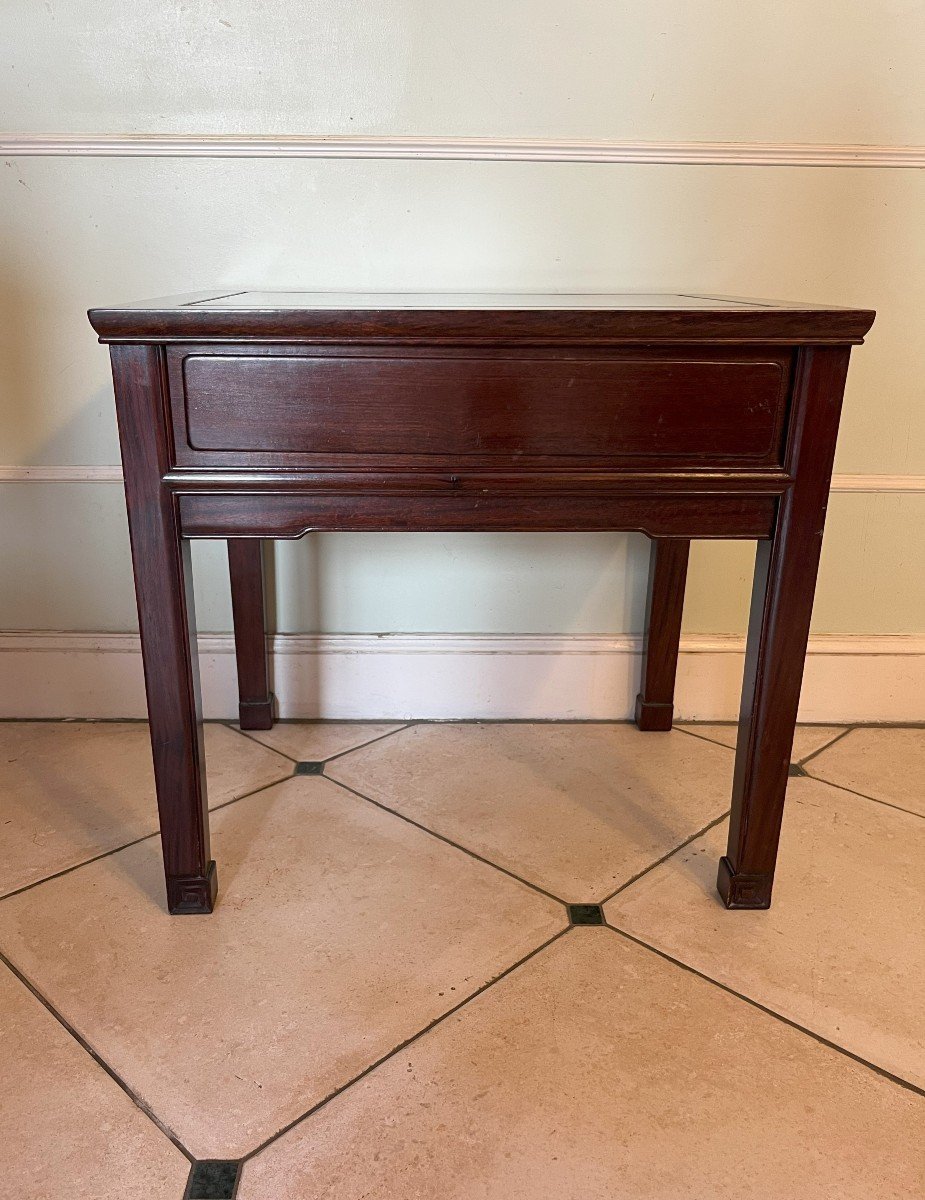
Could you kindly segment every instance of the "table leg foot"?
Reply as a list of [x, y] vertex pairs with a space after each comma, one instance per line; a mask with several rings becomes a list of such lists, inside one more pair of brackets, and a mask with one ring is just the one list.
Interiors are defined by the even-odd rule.
[[166, 875], [168, 911], [173, 915], [198, 914], [208, 914], [213, 911], [217, 893], [217, 880], [216, 865], [214, 860], [209, 862], [204, 876], [186, 876]]
[[239, 706], [239, 725], [242, 730], [257, 731], [269, 730], [273, 728], [275, 717], [275, 697], [271, 692], [265, 700], [255, 701], [240, 701]]
[[636, 699], [635, 712], [635, 722], [640, 731], [668, 731], [672, 730], [674, 708], [672, 703], [651, 702], [644, 699], [643, 695], [639, 694]]
[[720, 858], [717, 882], [717, 889], [726, 909], [745, 909], [760, 910], [770, 908], [773, 874], [747, 874], [735, 872], [727, 856]]

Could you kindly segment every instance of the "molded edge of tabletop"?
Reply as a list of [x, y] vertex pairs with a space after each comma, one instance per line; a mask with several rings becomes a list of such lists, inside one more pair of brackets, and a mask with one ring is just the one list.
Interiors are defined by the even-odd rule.
[[[449, 302], [436, 307], [420, 303], [423, 293], [407, 295], [419, 303], [401, 305], [393, 293], [382, 293], [382, 306], [369, 303], [375, 292], [340, 296], [332, 305], [329, 293], [294, 293], [328, 298], [326, 304], [277, 306], [256, 300], [263, 292], [213, 290], [89, 310], [88, 319], [102, 342], [156, 342], [202, 340], [306, 340], [352, 342], [400, 340], [502, 342], [535, 340], [556, 343], [629, 344], [643, 342], [701, 342], [815, 344], [859, 344], [875, 320], [874, 310], [687, 294], [644, 297], [666, 302], [662, 305], [631, 306], [634, 294], [479, 294], [466, 296], [466, 305], [452, 306], [452, 294], [440, 298]], [[252, 305], [241, 299], [252, 294], [256, 297]], [[492, 305], [492, 295], [506, 302]], [[225, 298], [238, 303], [221, 305]]]

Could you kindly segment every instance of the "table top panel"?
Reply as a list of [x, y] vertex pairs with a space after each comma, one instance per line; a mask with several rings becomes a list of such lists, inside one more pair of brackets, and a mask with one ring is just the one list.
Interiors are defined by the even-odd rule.
[[287, 291], [243, 291], [210, 298], [187, 301], [182, 307], [194, 306], [215, 309], [235, 309], [246, 308], [297, 310], [336, 309], [351, 311], [414, 310], [483, 311], [580, 310], [608, 311], [692, 309], [696, 310], [759, 308], [775, 307], [771, 302], [676, 294], [615, 293], [391, 292], [351, 293], [353, 292]]
[[214, 290], [90, 310], [89, 319], [103, 341], [169, 341], [202, 339], [363, 341], [440, 340], [590, 342], [622, 344], [644, 341], [790, 342], [857, 343], [873, 322], [874, 312], [849, 308], [690, 293], [454, 292], [335, 292], [292, 290]]

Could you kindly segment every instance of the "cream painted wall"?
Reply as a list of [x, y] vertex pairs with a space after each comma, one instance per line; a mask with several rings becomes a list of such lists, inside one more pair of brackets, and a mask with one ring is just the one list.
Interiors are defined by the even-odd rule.
[[779, 0], [775, 5], [744, 0], [578, 0], [564, 7], [558, 0], [475, 0], [453, 5], [423, 0], [195, 0], [69, 0], [3, 0], [0, 39], [9, 68], [4, 74], [6, 123], [33, 131], [347, 133], [444, 134], [522, 137], [914, 143], [923, 140], [920, 81], [925, 12], [919, 0]]
[[[854, 354], [837, 466], [842, 473], [925, 476], [923, 174], [912, 170], [438, 162], [12, 158], [0, 163], [0, 465], [80, 465], [118, 462], [107, 357], [84, 319], [89, 305], [208, 287], [700, 290], [874, 306], [880, 314], [867, 345]], [[1, 109], [7, 132], [370, 133], [516, 137], [912, 143], [925, 141], [919, 65], [925, 38], [925, 6], [897, 1], [871, 4], [611, 3], [436, 6], [422, 3], [167, 3], [76, 0], [68, 6], [7, 1], [0, 11]], [[324, 535], [277, 547], [277, 627], [287, 631], [629, 632], [640, 629], [646, 544], [635, 536]], [[135, 625], [121, 490], [113, 484], [0, 483], [0, 629], [129, 630]], [[813, 628], [822, 633], [925, 633], [925, 557], [918, 553], [925, 503], [922, 495], [834, 495]], [[697, 545], [685, 624], [694, 632], [734, 632], [743, 628], [752, 547]], [[226, 630], [230, 617], [222, 546], [196, 547], [199, 627]]]

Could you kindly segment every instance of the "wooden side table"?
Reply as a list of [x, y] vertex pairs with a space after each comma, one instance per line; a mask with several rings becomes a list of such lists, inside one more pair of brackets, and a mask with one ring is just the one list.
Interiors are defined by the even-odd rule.
[[297, 538], [310, 530], [630, 530], [653, 538], [644, 669], [635, 717], [641, 730], [669, 730], [689, 541], [692, 537], [758, 539], [727, 854], [719, 864], [718, 891], [729, 908], [767, 908], [770, 898], [842, 397], [851, 344], [859, 344], [874, 320], [871, 311], [684, 295], [360, 295], [299, 292], [206, 293], [90, 311], [91, 324], [111, 350], [140, 623], [169, 909], [173, 913], [209, 913], [216, 897], [216, 868], [210, 854], [188, 539], [228, 538], [243, 727], [268, 729], [274, 717], [266, 664], [260, 538]]

